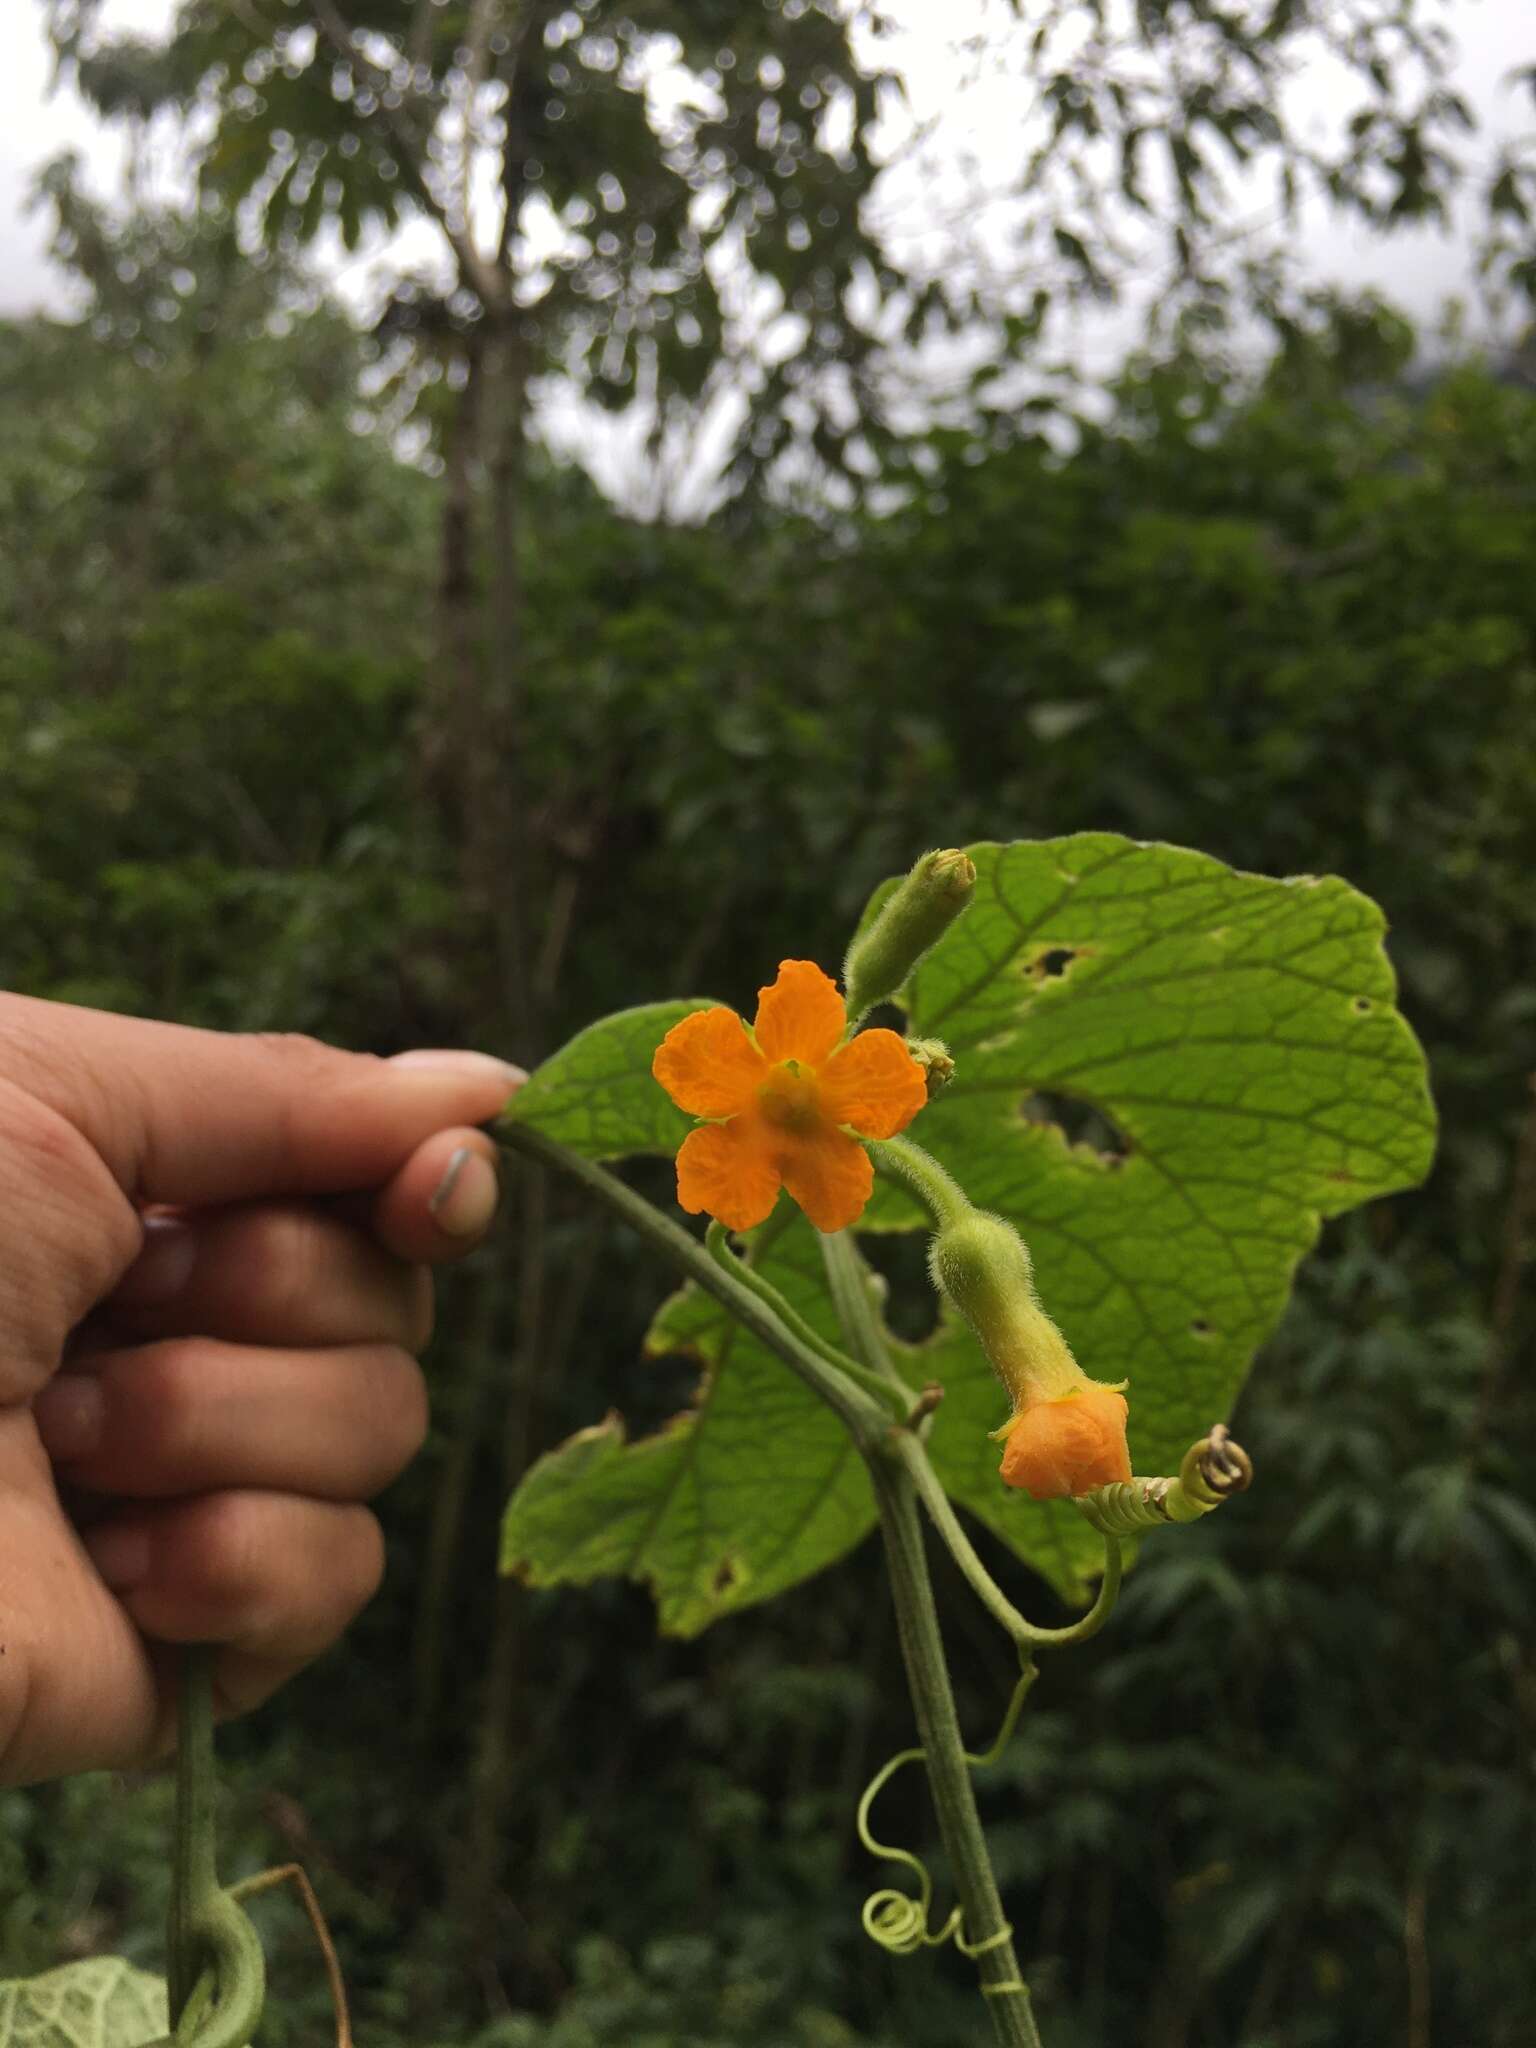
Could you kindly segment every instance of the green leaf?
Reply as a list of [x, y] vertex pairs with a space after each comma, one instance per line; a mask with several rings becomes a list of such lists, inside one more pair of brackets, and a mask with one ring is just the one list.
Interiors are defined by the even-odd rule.
[[[656, 1434], [630, 1444], [616, 1414], [573, 1437], [531, 1467], [509, 1503], [503, 1527], [501, 1568], [537, 1585], [579, 1583], [614, 1574], [643, 1580], [653, 1588], [663, 1630], [687, 1637], [729, 1613], [789, 1588], [846, 1553], [872, 1526], [875, 1508], [862, 1463], [837, 1417], [778, 1359], [737, 1326], [713, 1301], [689, 1287], [665, 1303], [647, 1339], [649, 1357], [689, 1353], [703, 1368], [695, 1404]], [[835, 1329], [815, 1233], [799, 1218], [774, 1237], [758, 1268], [816, 1326], [830, 1337]]]
[[0, 2048], [136, 2048], [166, 2036], [170, 2030], [165, 1982], [117, 1957], [98, 1957], [74, 1962], [32, 1978], [0, 1981]]
[[714, 1006], [708, 998], [650, 1004], [617, 1012], [582, 1031], [537, 1068], [508, 1108], [507, 1117], [530, 1123], [584, 1157], [603, 1160], [643, 1153], [674, 1155], [694, 1122], [675, 1107], [651, 1072], [651, 1061], [665, 1033], [689, 1013]]
[[[1420, 1051], [1395, 1007], [1380, 911], [1340, 881], [1246, 876], [1200, 854], [1093, 833], [1053, 842], [973, 847], [979, 883], [973, 906], [922, 965], [907, 996], [912, 1029], [950, 1044], [958, 1076], [915, 1130], [979, 1204], [1010, 1217], [1030, 1241], [1043, 1299], [1094, 1377], [1131, 1382], [1133, 1463], [1140, 1473], [1173, 1472], [1188, 1444], [1228, 1412], [1254, 1351], [1279, 1318], [1295, 1267], [1326, 1216], [1421, 1177], [1429, 1162], [1434, 1128]], [[867, 1481], [836, 1420], [787, 1370], [703, 1298], [685, 1291], [661, 1313], [647, 1348], [695, 1353], [704, 1369], [696, 1405], [658, 1434], [630, 1444], [616, 1415], [577, 1436], [530, 1470], [506, 1511], [502, 1564], [540, 1585], [628, 1574], [654, 1586], [664, 1628], [683, 1634], [800, 1581], [857, 1542], [872, 1520]], [[928, 1441], [947, 1488], [1065, 1593], [1080, 1596], [1099, 1543], [1069, 1506], [1035, 1503], [1001, 1486], [990, 1431], [1006, 1418], [1007, 1401], [966, 1328], [946, 1318], [926, 1344], [897, 1349], [914, 1388], [936, 1379], [946, 1390]], [[694, 1002], [620, 1012], [582, 1034], [534, 1075], [513, 1110], [592, 1158], [675, 1149], [689, 1126], [649, 1075], [655, 1045]], [[830, 1335], [832, 1324], [813, 1233], [799, 1221], [773, 1242], [762, 1270]], [[912, 1227], [912, 1206], [884, 1194], [863, 1227]]]
[[[945, 1039], [957, 1061], [956, 1078], [911, 1134], [952, 1170], [975, 1203], [1009, 1217], [1031, 1245], [1041, 1297], [1092, 1377], [1130, 1382], [1132, 1460], [1137, 1473], [1172, 1472], [1187, 1445], [1228, 1412], [1254, 1352], [1281, 1315], [1296, 1263], [1315, 1241], [1322, 1218], [1422, 1178], [1431, 1160], [1435, 1124], [1420, 1049], [1397, 1009], [1379, 909], [1338, 879], [1278, 881], [1237, 872], [1199, 853], [1096, 833], [1052, 841], [971, 847], [979, 878], [973, 906], [921, 966], [908, 993], [912, 1030]], [[1006, 1419], [1006, 1401], [966, 1332], [947, 1326], [905, 1361], [913, 1377], [946, 1385], [929, 1444], [949, 1490], [1065, 1590], [1097, 1558], [1097, 1541], [1070, 1510], [1038, 1505], [1002, 1488], [985, 1431]]]

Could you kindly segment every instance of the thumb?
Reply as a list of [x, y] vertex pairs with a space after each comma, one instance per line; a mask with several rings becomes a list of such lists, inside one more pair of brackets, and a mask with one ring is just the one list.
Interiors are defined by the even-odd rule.
[[0, 1399], [27, 1398], [53, 1367], [67, 1332], [114, 1283], [140, 1248], [139, 1204], [199, 1206], [281, 1193], [335, 1193], [378, 1186], [436, 1129], [486, 1121], [500, 1110], [522, 1079], [519, 1070], [489, 1056], [466, 1052], [415, 1053], [384, 1061], [298, 1037], [224, 1034], [14, 997], [0, 998], [0, 1195], [10, 1216], [28, 1218], [0, 1273]]

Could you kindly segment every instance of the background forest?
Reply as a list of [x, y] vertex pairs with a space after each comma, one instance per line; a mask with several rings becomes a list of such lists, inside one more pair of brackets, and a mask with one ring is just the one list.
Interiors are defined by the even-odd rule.
[[[589, 105], [564, 171], [572, 191], [621, 174], [623, 247], [571, 262], [534, 318], [490, 276], [437, 293], [410, 276], [363, 329], [316, 289], [305, 237], [411, 182], [331, 134], [332, 168], [372, 162], [378, 188], [327, 187], [320, 157], [276, 191], [248, 129], [270, 118], [305, 162], [305, 120], [369, 120], [350, 99], [241, 115], [226, 91], [234, 10], [191, 7], [172, 46], [91, 53], [87, 8], [52, 12], [98, 103], [130, 121], [203, 93], [218, 110], [199, 207], [98, 208], [63, 164], [45, 181], [82, 316], [0, 324], [0, 958], [15, 989], [231, 1029], [302, 1030], [375, 1051], [466, 1041], [532, 1062], [594, 1016], [689, 989], [741, 1005], [782, 951], [835, 963], [869, 889], [928, 845], [1105, 828], [1197, 846], [1247, 870], [1343, 874], [1386, 907], [1404, 1009], [1427, 1047], [1444, 1136], [1429, 1184], [1328, 1229], [1232, 1420], [1260, 1473], [1254, 1491], [1174, 1542], [1148, 1541], [1110, 1631], [1050, 1666], [982, 1809], [1048, 2040], [1161, 2048], [1525, 2048], [1536, 2009], [1536, 1321], [1524, 1279], [1536, 1218], [1536, 378], [1520, 349], [1429, 351], [1384, 306], [1310, 301], [1260, 277], [1263, 347], [1216, 327], [1199, 235], [1221, 212], [1194, 172], [1188, 261], [1160, 339], [1099, 391], [996, 381], [1041, 335], [1045, 306], [992, 304], [889, 273], [909, 341], [983, 322], [994, 381], [916, 414], [846, 319], [750, 383], [714, 511], [684, 519], [660, 483], [635, 517], [549, 451], [527, 399], [554, 362], [618, 405], [644, 385], [674, 427], [733, 353], [702, 252], [689, 280], [698, 339], [645, 359], [594, 274], [689, 233], [617, 153], [644, 146]], [[368, 2048], [955, 2048], [976, 2026], [963, 1962], [882, 1956], [858, 1929], [873, 1873], [851, 1831], [858, 1789], [911, 1727], [872, 1545], [794, 1595], [685, 1642], [658, 1639], [643, 1587], [536, 1594], [493, 1577], [500, 1506], [531, 1458], [615, 1406], [639, 1435], [688, 1402], [694, 1368], [638, 1350], [664, 1281], [617, 1231], [531, 1171], [511, 1175], [499, 1238], [443, 1289], [431, 1446], [384, 1502], [391, 1573], [348, 1643], [224, 1741], [228, 1875], [299, 1856], [323, 1893]], [[0, 1956], [15, 1975], [104, 1949], [159, 1966], [170, 1783], [161, 1776], [0, 1794]], [[741, 3], [710, 8], [713, 41], [767, 36], [783, 91], [864, 90], [831, 12]], [[257, 1902], [274, 1978], [264, 2042], [312, 2041], [328, 2027], [325, 1983], [300, 1916], [279, 1898]], [[964, 1723], [990, 1729], [1011, 1675], [937, 1560]], [[868, 251], [784, 231], [781, 285], [834, 297]], [[1057, 220], [1058, 301], [1109, 247]], [[466, 269], [476, 249], [422, 158], [423, 197]], [[890, 1794], [897, 1838], [923, 1839], [927, 1815], [911, 1786]], [[1525, 217], [1493, 210], [1516, 284]], [[464, 43], [419, 68], [451, 95]], [[841, 224], [858, 220], [859, 144]], [[563, 158], [523, 138], [547, 182]]]

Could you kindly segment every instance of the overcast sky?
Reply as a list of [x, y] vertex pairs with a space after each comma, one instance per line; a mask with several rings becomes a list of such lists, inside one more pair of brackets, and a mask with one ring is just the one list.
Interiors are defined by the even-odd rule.
[[[39, 0], [1, 0], [7, 16], [6, 63], [0, 73], [0, 314], [64, 306], [61, 280], [45, 259], [45, 223], [25, 208], [37, 166], [65, 146], [82, 150], [101, 189], [110, 190], [119, 162], [118, 150], [68, 89], [51, 92]], [[886, 0], [903, 27], [895, 48], [883, 53], [905, 72], [919, 109], [948, 115], [957, 145], [984, 156], [1017, 148], [1019, 104], [1016, 86], [1003, 83], [959, 97], [953, 92], [957, 61], [947, 54], [951, 39], [963, 33], [980, 0]], [[1383, 242], [1342, 227], [1319, 212], [1305, 233], [1306, 261], [1319, 280], [1374, 283], [1421, 320], [1432, 317], [1448, 293], [1470, 290], [1471, 274], [1466, 238], [1424, 233]], [[1531, 126], [1528, 109], [1501, 81], [1513, 65], [1536, 61], [1536, 0], [1444, 0], [1444, 14], [1462, 49], [1458, 82], [1491, 133]], [[169, 26], [176, 0], [103, 0], [103, 26], [157, 33]], [[1299, 109], [1304, 118], [1324, 118], [1337, 91], [1321, 71], [1298, 80]], [[365, 296], [367, 265], [353, 265], [343, 281], [354, 298]]]

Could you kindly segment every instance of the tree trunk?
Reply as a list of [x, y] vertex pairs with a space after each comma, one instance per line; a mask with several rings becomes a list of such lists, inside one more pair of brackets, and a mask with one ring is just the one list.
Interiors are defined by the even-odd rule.
[[[527, 811], [524, 592], [520, 546], [525, 475], [526, 365], [515, 310], [501, 318], [486, 355], [490, 570], [487, 596], [485, 685], [474, 730], [460, 734], [466, 881], [488, 949], [481, 977], [489, 1047], [533, 1066], [543, 1050], [544, 1022], [532, 972], [531, 932], [544, 885]], [[470, 1833], [459, 1881], [461, 1927], [476, 1953], [490, 1955], [497, 1919], [493, 1905], [516, 1783], [524, 1601], [521, 1586], [506, 1580], [498, 1585], [473, 1761]], [[517, 1327], [501, 1392], [500, 1468], [509, 1491], [527, 1464], [534, 1435], [537, 1381], [545, 1325], [547, 1183], [542, 1167], [523, 1162], [515, 1182]]]
[[486, 915], [492, 947], [493, 990], [509, 1031], [508, 1050], [530, 1067], [542, 1052], [528, 938], [537, 886], [527, 811], [524, 591], [520, 543], [526, 466], [527, 365], [515, 310], [502, 318], [489, 356], [490, 524], [491, 562], [489, 598], [487, 684], [483, 729], [466, 754], [466, 827], [477, 896]]

